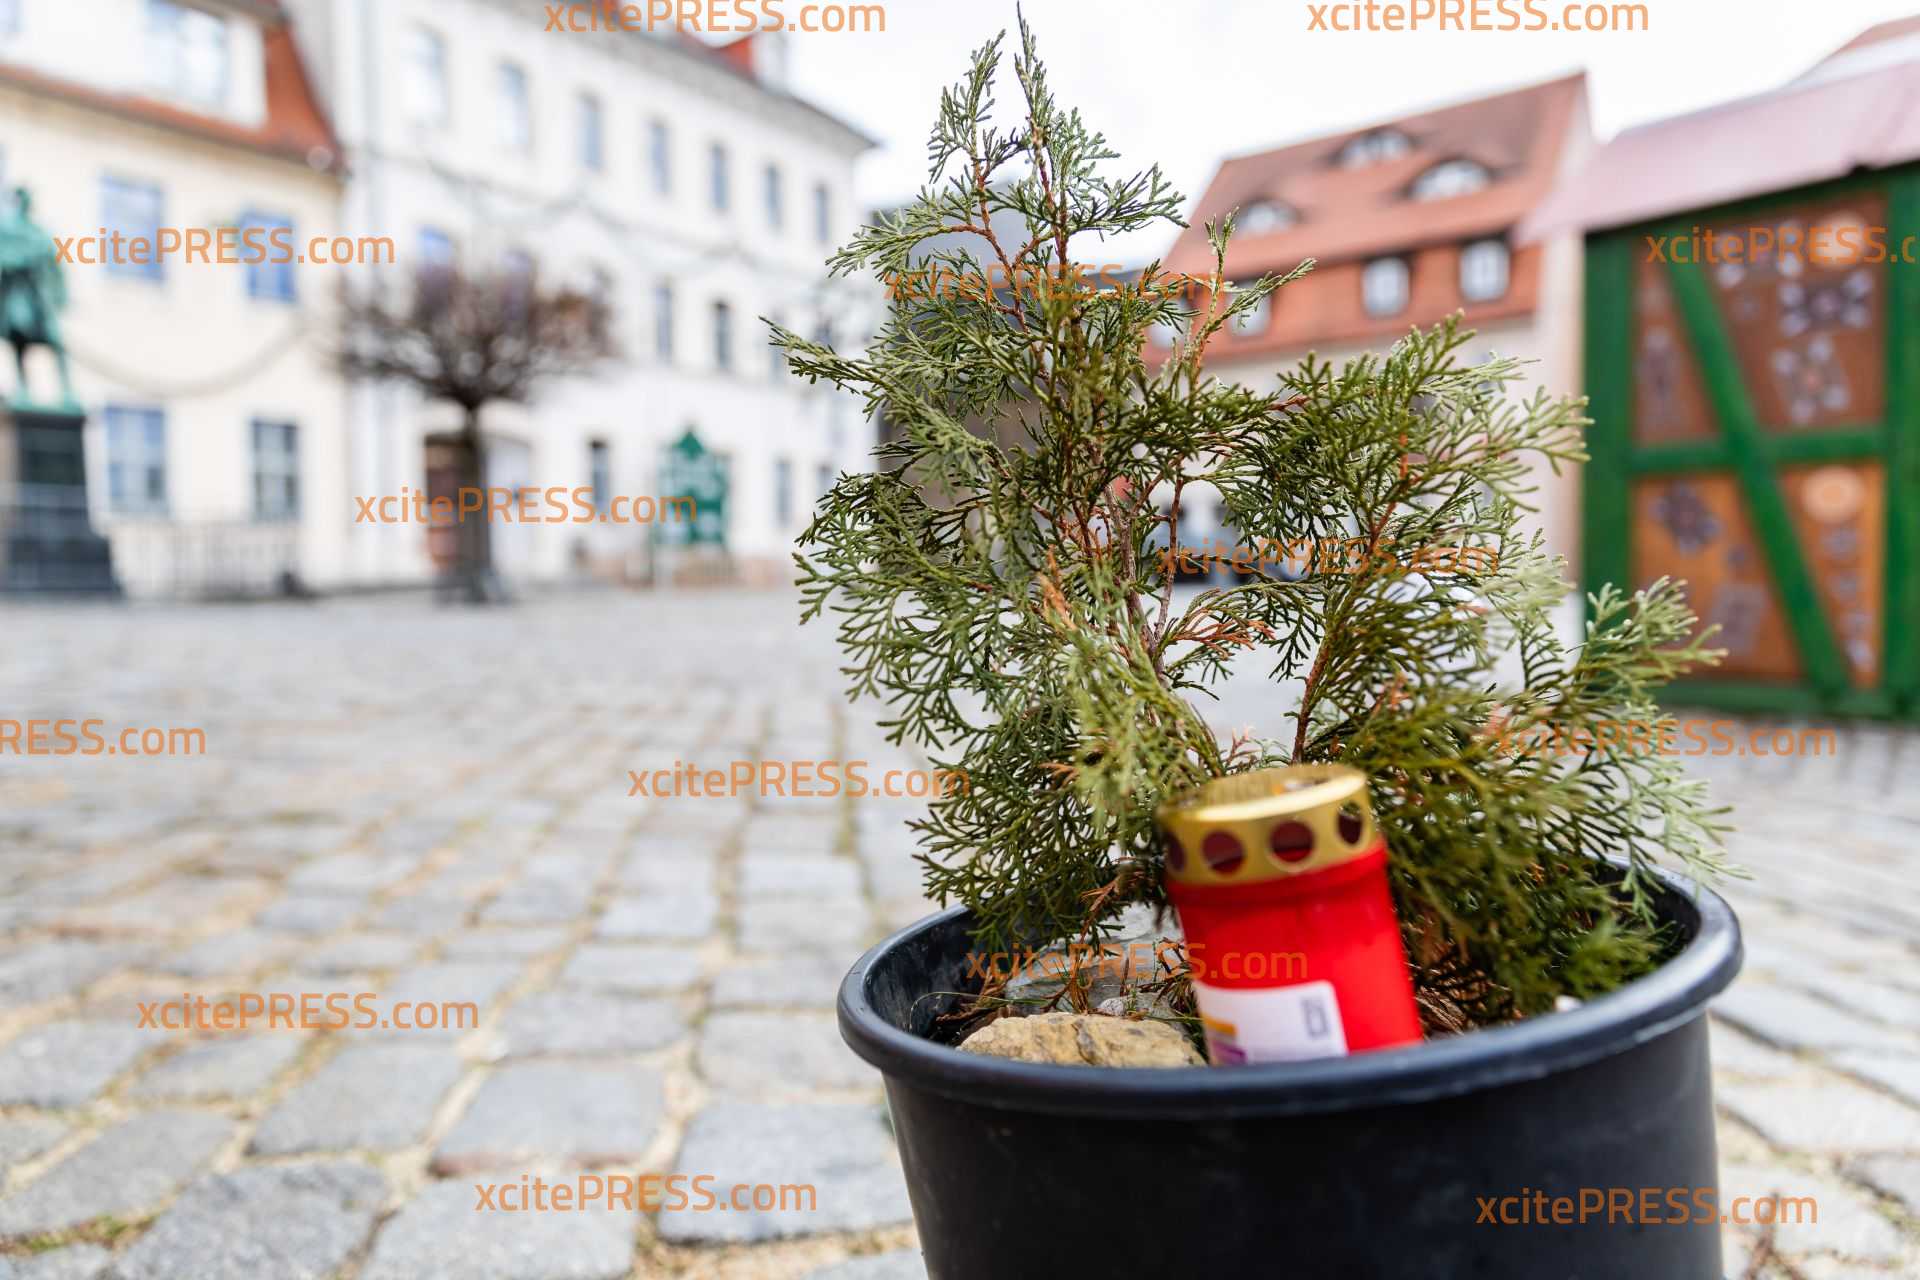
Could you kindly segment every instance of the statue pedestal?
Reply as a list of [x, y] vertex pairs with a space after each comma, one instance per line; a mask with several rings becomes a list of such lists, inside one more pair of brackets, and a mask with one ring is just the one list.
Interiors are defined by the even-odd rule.
[[90, 527], [82, 434], [85, 418], [83, 413], [46, 409], [0, 408], [0, 593], [120, 594], [122, 590], [112, 571], [110, 543]]

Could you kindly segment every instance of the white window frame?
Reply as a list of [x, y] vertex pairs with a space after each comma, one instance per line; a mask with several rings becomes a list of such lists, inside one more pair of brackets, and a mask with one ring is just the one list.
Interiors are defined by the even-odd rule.
[[[1363, 306], [1367, 315], [1373, 318], [1382, 318], [1399, 314], [1405, 311], [1410, 301], [1411, 289], [1411, 268], [1405, 257], [1392, 256], [1373, 259], [1363, 267], [1361, 283]], [[1390, 290], [1394, 299], [1390, 305], [1384, 295]]]
[[1503, 239], [1491, 238], [1470, 243], [1461, 250], [1459, 268], [1459, 283], [1463, 299], [1472, 302], [1492, 301], [1506, 296], [1511, 284], [1511, 250]]
[[531, 153], [534, 145], [534, 131], [530, 81], [525, 67], [512, 61], [501, 61], [496, 72], [496, 88], [498, 111], [497, 125], [500, 145], [517, 153]]
[[[164, 408], [143, 405], [109, 404], [103, 414], [106, 444], [108, 510], [117, 515], [159, 517], [170, 514], [170, 488], [167, 461], [167, 422]], [[152, 496], [149, 482], [156, 473], [159, 480], [159, 497]], [[157, 433], [147, 430], [157, 425]]]
[[[250, 445], [252, 452], [253, 516], [256, 522], [296, 522], [300, 516], [300, 431], [297, 422], [281, 419], [255, 418], [250, 421]], [[263, 448], [263, 438], [271, 436], [276, 438], [272, 449]]]
[[410, 29], [405, 51], [406, 67], [406, 109], [408, 118], [415, 126], [445, 128], [452, 122], [451, 86], [448, 77], [446, 40], [438, 30], [422, 25], [416, 25]]
[[[207, 108], [224, 108], [232, 88], [232, 41], [226, 16], [170, 0], [146, 0], [149, 83], [165, 97]], [[212, 57], [205, 67], [195, 66], [196, 56]]]

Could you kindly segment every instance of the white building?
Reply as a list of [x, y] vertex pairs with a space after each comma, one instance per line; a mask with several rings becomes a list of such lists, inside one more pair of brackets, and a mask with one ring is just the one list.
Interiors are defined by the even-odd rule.
[[[873, 141], [783, 89], [780, 36], [750, 35], [721, 50], [670, 34], [546, 31], [544, 6], [532, 0], [287, 0], [352, 172], [343, 217], [349, 234], [393, 237], [403, 273], [446, 256], [477, 268], [534, 266], [541, 281], [604, 290], [623, 356], [599, 374], [553, 387], [533, 405], [486, 411], [490, 485], [593, 487], [611, 495], [657, 495], [662, 451], [689, 431], [727, 462], [726, 544], [740, 562], [769, 576], [788, 572], [790, 545], [835, 472], [860, 466], [874, 438], [858, 400], [791, 378], [766, 342], [761, 316], [844, 343], [871, 327], [880, 302], [877, 286], [827, 280], [823, 259], [857, 228], [853, 162]], [[429, 438], [458, 429], [457, 411], [393, 386], [352, 388], [346, 440], [357, 495], [388, 494], [425, 485]], [[495, 526], [495, 558], [509, 577], [555, 578], [587, 567], [612, 574], [640, 564], [650, 531], [629, 525]], [[351, 545], [345, 572], [358, 581], [416, 580], [430, 572], [425, 533], [418, 525], [352, 524], [345, 505], [339, 514]]]
[[[320, 265], [251, 266], [128, 254], [119, 261], [66, 266], [70, 306], [64, 318], [77, 395], [88, 415], [85, 444], [94, 527], [112, 539], [116, 572], [130, 591], [261, 589], [289, 568], [333, 578], [346, 570], [347, 521], [315, 516], [349, 508], [343, 389], [323, 351], [338, 268]], [[0, 183], [30, 189], [34, 219], [57, 238], [96, 238], [103, 231], [155, 238], [160, 228], [286, 227], [300, 240], [336, 232], [342, 185], [339, 148], [310, 90], [289, 28], [271, 3], [200, 0], [0, 0]], [[28, 369], [36, 398], [49, 399], [57, 386], [51, 359], [42, 351]]]

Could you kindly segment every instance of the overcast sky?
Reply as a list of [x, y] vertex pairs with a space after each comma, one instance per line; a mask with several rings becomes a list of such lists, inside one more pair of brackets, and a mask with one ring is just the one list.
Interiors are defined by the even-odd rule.
[[[1625, 127], [1778, 86], [1876, 22], [1920, 12], [1920, 0], [1645, 0], [1649, 31], [1598, 34], [1465, 32], [1345, 33], [1311, 31], [1306, 0], [1024, 0], [1060, 97], [1109, 138], [1131, 169], [1157, 160], [1191, 208], [1219, 159], [1587, 69], [1596, 132], [1604, 139]], [[860, 164], [860, 196], [868, 207], [897, 204], [925, 180], [924, 146], [942, 88], [963, 74], [970, 50], [1015, 21], [1015, 0], [889, 0], [885, 34], [795, 34], [790, 37], [793, 89], [883, 140]], [[1116, 258], [1135, 265], [1165, 250], [1170, 230], [1117, 247]], [[1009, 114], [1016, 91], [1008, 68], [998, 98]], [[1541, 0], [1556, 15], [1564, 0]]]

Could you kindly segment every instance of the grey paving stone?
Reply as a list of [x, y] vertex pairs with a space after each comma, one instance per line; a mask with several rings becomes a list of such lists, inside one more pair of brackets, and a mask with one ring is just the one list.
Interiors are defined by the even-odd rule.
[[860, 859], [873, 895], [885, 899], [917, 899], [922, 896], [925, 878], [924, 868], [912, 858], [913, 846], [907, 845], [875, 848], [863, 843]]
[[0, 1203], [0, 1235], [38, 1234], [76, 1226], [110, 1214], [124, 1218], [152, 1207], [189, 1179], [196, 1169], [212, 1157], [234, 1130], [231, 1120], [200, 1112], [160, 1111], [136, 1116], [112, 1127]]
[[[408, 1039], [458, 1040], [485, 1018], [499, 996], [526, 969], [523, 960], [448, 961], [421, 966], [398, 974], [386, 987], [379, 1002], [382, 1017], [390, 1022], [399, 1003], [435, 1006], [435, 1018], [443, 1024], [435, 1027], [387, 1025], [370, 1029], [357, 1025], [345, 1033], [354, 1037], [404, 1037]], [[418, 1025], [429, 1020], [418, 1007], [404, 1015]]]
[[472, 905], [461, 898], [434, 895], [416, 894], [394, 899], [375, 913], [368, 922], [370, 927], [385, 930], [394, 930], [421, 935], [433, 935], [443, 933], [464, 924]]
[[360, 896], [393, 886], [411, 875], [422, 864], [419, 856], [360, 853], [344, 853], [321, 858], [305, 864], [288, 877], [288, 887], [296, 891], [341, 893]]
[[250, 1167], [198, 1179], [117, 1262], [113, 1280], [328, 1280], [368, 1235], [386, 1191], [382, 1177], [373, 1168], [349, 1162], [316, 1162]]
[[270, 897], [274, 886], [263, 880], [230, 881], [216, 878], [177, 877], [138, 892], [71, 907], [56, 918], [61, 927], [122, 933], [170, 934], [188, 931], [204, 919], [218, 917]]
[[740, 892], [749, 899], [792, 898], [822, 898], [844, 902], [856, 901], [861, 893], [860, 865], [851, 859], [825, 855], [793, 855], [757, 854], [748, 852], [740, 862]]
[[0, 1259], [0, 1280], [103, 1280], [113, 1255], [97, 1245], [79, 1244], [11, 1261]]
[[326, 934], [344, 927], [363, 912], [367, 904], [367, 898], [357, 895], [302, 892], [288, 894], [266, 908], [254, 918], [257, 926], [301, 934]]
[[132, 1022], [61, 1021], [25, 1031], [0, 1048], [0, 1103], [21, 1103], [44, 1106], [73, 1106], [90, 1100], [141, 1055], [162, 1043], [158, 1032], [138, 1030]]
[[712, 892], [719, 860], [716, 852], [687, 852], [682, 849], [643, 848], [636, 851], [623, 863], [616, 876], [616, 884], [620, 889], [631, 892]]
[[1912, 1049], [1916, 1044], [1912, 1038], [1849, 1013], [1827, 1001], [1788, 988], [1741, 981], [1722, 995], [1710, 1006], [1716, 1015], [1779, 1047], [1828, 1049], [1855, 1048]]
[[292, 953], [299, 944], [298, 938], [277, 930], [241, 928], [207, 937], [180, 951], [157, 962], [155, 967], [165, 972], [195, 977], [250, 973], [276, 964]]
[[856, 957], [874, 936], [874, 930], [865, 907], [856, 899], [840, 902], [811, 899], [749, 900], [741, 905], [738, 918], [739, 946], [748, 951], [785, 953], [797, 950], [818, 950]]
[[50, 1116], [23, 1114], [0, 1118], [0, 1179], [4, 1177], [10, 1169], [52, 1147], [67, 1131], [67, 1124]]
[[801, 950], [784, 952], [777, 958], [725, 970], [713, 976], [712, 1001], [716, 1007], [776, 1008], [809, 1007], [826, 1009], [834, 1007], [839, 987], [852, 962], [822, 953]]
[[412, 962], [425, 944], [419, 937], [402, 934], [354, 933], [329, 941], [303, 954], [300, 961], [303, 967], [319, 973], [339, 973], [400, 968]]
[[1883, 1155], [1866, 1157], [1854, 1162], [1849, 1171], [1872, 1187], [1899, 1200], [1910, 1214], [1920, 1215], [1920, 1157]]
[[811, 1088], [847, 1088], [879, 1085], [879, 1075], [849, 1050], [840, 1037], [833, 1017], [827, 1014], [730, 1012], [713, 1013], [702, 1027], [698, 1052], [699, 1067], [708, 1080], [722, 1088], [774, 1092]]
[[569, 1062], [528, 1062], [508, 1064], [491, 1075], [435, 1153], [434, 1166], [444, 1173], [457, 1173], [533, 1159], [566, 1160], [587, 1165], [635, 1160], [650, 1144], [663, 1115], [663, 1081], [659, 1072], [647, 1067], [593, 1065]]
[[444, 942], [440, 956], [441, 960], [495, 960], [505, 957], [530, 958], [547, 954], [565, 946], [573, 936], [572, 929], [556, 927], [537, 928], [509, 928], [467, 929], [453, 935]]
[[465, 1069], [455, 1054], [442, 1047], [381, 1044], [348, 1046], [297, 1087], [261, 1122], [249, 1149], [266, 1155], [365, 1148], [392, 1151], [423, 1140], [438, 1104]]
[[283, 1033], [198, 1041], [146, 1072], [128, 1091], [130, 1097], [193, 1099], [242, 1096], [263, 1089], [279, 1071], [298, 1057], [306, 1042], [301, 1036]]
[[851, 1259], [807, 1273], [803, 1280], [926, 1280], [927, 1273], [922, 1254], [916, 1250], [903, 1250]]
[[[1785, 1254], [1833, 1253], [1852, 1258], [1892, 1261], [1903, 1252], [1900, 1233], [1863, 1194], [1832, 1178], [1785, 1169], [1735, 1164], [1722, 1167], [1720, 1192], [1722, 1212], [1736, 1208], [1735, 1201], [1742, 1196], [1753, 1202], [1778, 1196], [1782, 1203], [1759, 1211], [1754, 1203], [1737, 1209], [1744, 1216], [1756, 1218], [1767, 1214], [1777, 1218], [1777, 1246]], [[1812, 1205], [1793, 1203], [1810, 1198]]]
[[483, 909], [479, 917], [482, 923], [492, 925], [564, 923], [574, 919], [586, 911], [595, 889], [590, 882], [532, 878], [510, 885]]
[[718, 904], [711, 894], [683, 891], [654, 893], [638, 896], [615, 898], [599, 922], [597, 933], [602, 938], [700, 939], [714, 931]]
[[60, 939], [32, 944], [0, 957], [0, 1008], [9, 1008], [46, 1001], [74, 993], [139, 958], [146, 950], [133, 945]]
[[690, 1124], [674, 1168], [684, 1173], [711, 1175], [724, 1198], [738, 1185], [813, 1186], [813, 1206], [780, 1208], [698, 1212], [661, 1210], [657, 1220], [660, 1237], [674, 1243], [754, 1241], [834, 1231], [869, 1230], [911, 1219], [904, 1180], [881, 1108], [855, 1105], [766, 1106], [723, 1102], [701, 1110]]
[[595, 991], [560, 990], [529, 995], [509, 1009], [501, 1029], [509, 1056], [643, 1053], [668, 1046], [683, 1033], [686, 1027], [672, 1000], [642, 999]]
[[620, 943], [584, 943], [572, 955], [559, 976], [559, 985], [597, 990], [658, 993], [684, 991], [700, 981], [705, 970], [698, 952], [686, 947], [637, 945]]
[[1785, 1079], [1806, 1070], [1795, 1058], [1770, 1047], [1716, 1018], [1711, 1021], [1711, 1061], [1716, 1071], [1723, 1070], [1760, 1079]]
[[619, 1280], [630, 1272], [638, 1216], [628, 1210], [476, 1212], [476, 1193], [471, 1181], [431, 1183], [383, 1227], [359, 1280]]
[[841, 835], [838, 821], [813, 820], [803, 813], [787, 813], [779, 817], [753, 823], [739, 833], [739, 847], [746, 852], [766, 855], [789, 854], [831, 854], [839, 847]]
[[1834, 1055], [1835, 1064], [1853, 1074], [1872, 1081], [1895, 1093], [1914, 1106], [1920, 1107], [1920, 1057], [1883, 1055], [1855, 1051]]
[[1920, 1149], [1920, 1113], [1861, 1087], [1849, 1085], [1748, 1084], [1725, 1081], [1718, 1083], [1715, 1094], [1719, 1104], [1779, 1147], [1813, 1152], [1862, 1153]]

